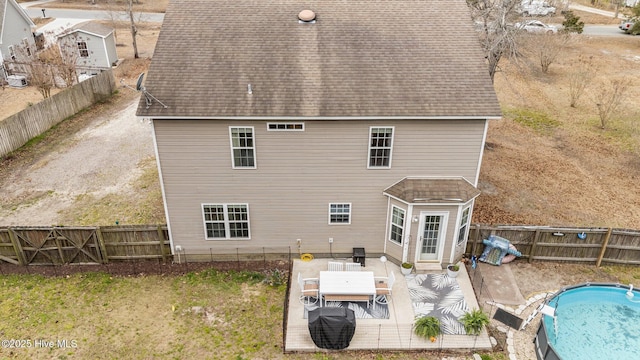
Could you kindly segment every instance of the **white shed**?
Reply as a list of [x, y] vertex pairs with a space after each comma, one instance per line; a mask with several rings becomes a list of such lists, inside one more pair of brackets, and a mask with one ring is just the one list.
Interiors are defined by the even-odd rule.
[[111, 68], [118, 61], [114, 33], [114, 29], [96, 22], [89, 21], [74, 25], [71, 29], [58, 36], [59, 45], [64, 48], [74, 49], [77, 53], [77, 64], [80, 70], [99, 70]]

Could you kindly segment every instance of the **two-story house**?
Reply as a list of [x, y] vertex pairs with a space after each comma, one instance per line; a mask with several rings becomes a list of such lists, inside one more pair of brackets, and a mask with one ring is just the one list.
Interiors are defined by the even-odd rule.
[[18, 60], [22, 56], [29, 56], [36, 51], [33, 33], [35, 25], [31, 19], [21, 7], [17, 4], [15, 0], [0, 0], [0, 78], [6, 78], [7, 74], [5, 69], [4, 62]]
[[[178, 247], [192, 258], [240, 252], [285, 252], [287, 247], [317, 256], [349, 256], [353, 247], [364, 247], [368, 256], [384, 255], [395, 261], [415, 262], [417, 269], [439, 269], [461, 256], [466, 242], [474, 201], [480, 192], [476, 189], [489, 120], [502, 115], [465, 0], [347, 1], [340, 0], [259, 2], [247, 0], [172, 0], [167, 10], [137, 115], [152, 120], [159, 169], [172, 248]], [[450, 29], [450, 19], [456, 19], [456, 29]]]

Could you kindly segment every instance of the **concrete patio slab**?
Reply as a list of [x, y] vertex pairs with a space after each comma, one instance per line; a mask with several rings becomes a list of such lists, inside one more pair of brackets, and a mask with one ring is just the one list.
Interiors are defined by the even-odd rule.
[[495, 302], [507, 305], [520, 305], [526, 302], [519, 289], [509, 265], [510, 264], [504, 264], [497, 266], [479, 262], [478, 266], [484, 280], [486, 286], [489, 290], [491, 296]]
[[[454, 350], [491, 349], [491, 343], [485, 328], [479, 336], [461, 335], [441, 335], [436, 342], [431, 342], [415, 335], [412, 328], [415, 317], [413, 307], [405, 277], [401, 274], [399, 266], [387, 261], [383, 262], [376, 258], [366, 259], [365, 271], [373, 271], [375, 276], [388, 276], [391, 272], [395, 272], [396, 282], [393, 287], [392, 299], [389, 305], [390, 315], [389, 319], [357, 319], [355, 333], [350, 345], [346, 350], [432, 350], [449, 349]], [[328, 260], [335, 261], [336, 259], [315, 259], [307, 262], [295, 259], [293, 265], [291, 277], [292, 281], [288, 303], [288, 311], [286, 327], [285, 352], [303, 352], [336, 351], [318, 348], [312, 341], [308, 327], [308, 320], [303, 318], [304, 308], [299, 299], [300, 290], [296, 280], [299, 272], [305, 278], [317, 278], [320, 271], [327, 270]], [[472, 310], [479, 307], [466, 271], [463, 266], [457, 280], [468, 305]], [[352, 259], [337, 259], [349, 263]]]

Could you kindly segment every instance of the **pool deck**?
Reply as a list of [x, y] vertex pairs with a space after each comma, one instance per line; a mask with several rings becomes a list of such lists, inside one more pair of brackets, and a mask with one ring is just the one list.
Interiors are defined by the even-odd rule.
[[[492, 348], [491, 342], [485, 328], [479, 336], [465, 335], [442, 335], [434, 342], [418, 337], [413, 333], [414, 311], [405, 277], [401, 275], [400, 268], [391, 262], [383, 262], [376, 258], [367, 258], [364, 271], [373, 271], [375, 276], [388, 276], [391, 272], [395, 272], [396, 282], [393, 287], [393, 295], [389, 307], [390, 315], [389, 319], [358, 319], [355, 333], [347, 350], [457, 350], [464, 351], [488, 349]], [[291, 277], [292, 281], [288, 303], [288, 314], [286, 328], [285, 352], [307, 352], [336, 351], [318, 348], [313, 342], [309, 333], [308, 322], [303, 316], [304, 308], [298, 298], [300, 290], [296, 280], [299, 272], [305, 278], [317, 278], [320, 271], [326, 270], [329, 259], [316, 259], [306, 262], [295, 259], [293, 265]], [[478, 304], [465, 268], [461, 267], [460, 274], [456, 279], [463, 293], [467, 305], [472, 309], [478, 308]], [[422, 273], [443, 273], [442, 272], [419, 272]], [[337, 259], [343, 261], [350, 261], [345, 259]]]

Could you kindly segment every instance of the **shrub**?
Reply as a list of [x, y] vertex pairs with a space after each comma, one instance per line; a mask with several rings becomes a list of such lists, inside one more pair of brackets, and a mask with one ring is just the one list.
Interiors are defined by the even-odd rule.
[[568, 10], [563, 12], [565, 19], [562, 24], [565, 32], [574, 32], [580, 34], [583, 32], [584, 26], [584, 22], [579, 21], [580, 17], [575, 15], [572, 11]]
[[417, 335], [427, 339], [432, 338], [432, 342], [435, 337], [441, 334], [440, 322], [438, 318], [431, 316], [424, 316], [418, 319], [417, 319], [414, 325], [414, 331]]
[[461, 317], [460, 320], [463, 324], [466, 333], [472, 335], [479, 335], [483, 328], [485, 326], [489, 324], [489, 319], [487, 315], [481, 309], [475, 309], [469, 312], [468, 312]]

